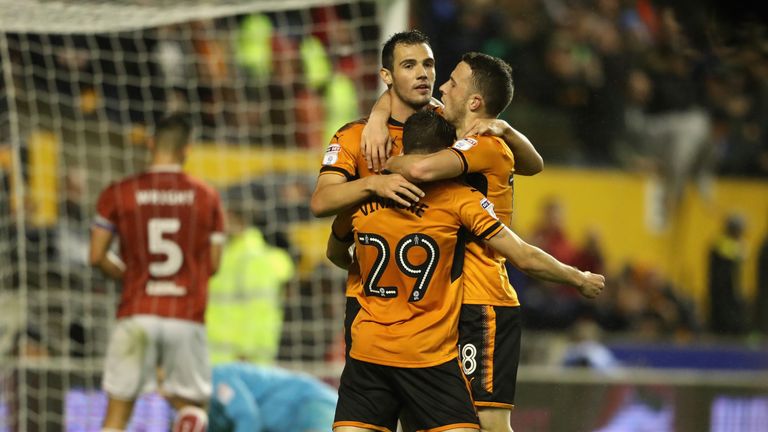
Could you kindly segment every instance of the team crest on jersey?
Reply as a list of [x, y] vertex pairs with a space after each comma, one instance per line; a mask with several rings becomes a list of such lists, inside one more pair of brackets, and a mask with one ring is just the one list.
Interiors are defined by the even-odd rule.
[[494, 210], [494, 205], [487, 198], [483, 198], [480, 202], [481, 205], [492, 217], [497, 219], [497, 217]]
[[327, 149], [324, 156], [322, 164], [325, 165], [331, 165], [337, 162], [339, 153], [341, 149], [341, 146], [337, 144], [331, 144]]
[[470, 149], [476, 145], [477, 144], [477, 140], [470, 138], [464, 138], [460, 140], [459, 140], [454, 143], [452, 147], [460, 151], [466, 151]]

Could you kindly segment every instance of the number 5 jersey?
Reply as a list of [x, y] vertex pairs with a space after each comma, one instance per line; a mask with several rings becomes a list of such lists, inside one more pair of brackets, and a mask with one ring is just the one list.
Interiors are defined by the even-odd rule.
[[126, 266], [120, 303], [118, 309], [117, 318], [140, 314], [147, 314], [200, 322], [204, 322], [208, 280], [212, 273], [210, 251], [211, 244], [224, 242], [224, 218], [220, 198], [216, 190], [200, 181], [182, 172], [180, 166], [161, 166], [112, 184], [103, 191], [98, 199], [95, 225], [112, 231], [119, 239], [120, 255]]

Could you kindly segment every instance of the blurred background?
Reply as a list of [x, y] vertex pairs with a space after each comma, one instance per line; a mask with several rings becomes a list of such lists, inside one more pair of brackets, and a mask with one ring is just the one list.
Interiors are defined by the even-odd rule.
[[[437, 62], [437, 89], [466, 51], [480, 51], [503, 58], [514, 68], [515, 98], [501, 117], [528, 136], [544, 157], [545, 171], [531, 178], [516, 176], [513, 230], [563, 261], [607, 275], [606, 291], [597, 301], [582, 301], [573, 289], [533, 281], [509, 269], [524, 308], [523, 359], [512, 426], [524, 431], [765, 431], [768, 420], [768, 31], [766, 16], [734, 2], [637, 0], [209, 1], [17, 2], [0, 0], [0, 415], [0, 431], [98, 430], [105, 397], [98, 390], [102, 359], [120, 288], [87, 266], [88, 230], [98, 192], [110, 182], [141, 169], [146, 159], [145, 140], [157, 118], [173, 110], [190, 111], [198, 134], [185, 169], [217, 186], [238, 229], [229, 233], [233, 238], [248, 227], [260, 233], [268, 250], [290, 257], [279, 269], [263, 254], [251, 264], [254, 288], [271, 294], [251, 339], [227, 341], [247, 345], [257, 338], [269, 356], [249, 359], [308, 371], [334, 384], [343, 365], [342, 325], [344, 275], [323, 257], [331, 220], [312, 218], [308, 204], [325, 147], [336, 128], [367, 113], [382, 89], [378, 77], [381, 43], [396, 31], [417, 27], [429, 35]], [[140, 403], [131, 430], [165, 430], [170, 410], [156, 394]], [[216, 305], [219, 314], [233, 314], [233, 305]]]

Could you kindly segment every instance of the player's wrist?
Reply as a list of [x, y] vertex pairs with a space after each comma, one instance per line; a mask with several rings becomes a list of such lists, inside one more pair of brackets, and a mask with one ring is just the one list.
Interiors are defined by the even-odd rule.
[[361, 179], [363, 186], [363, 190], [366, 196], [367, 197], [371, 197], [376, 195], [376, 180], [377, 175], [371, 175]]

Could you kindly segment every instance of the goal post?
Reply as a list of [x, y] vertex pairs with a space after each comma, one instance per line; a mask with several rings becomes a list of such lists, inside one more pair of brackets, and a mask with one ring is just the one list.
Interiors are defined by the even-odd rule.
[[[297, 266], [282, 295], [284, 315], [277, 363], [290, 368], [306, 371], [331, 381], [338, 378], [344, 353], [339, 344], [342, 332], [344, 273], [330, 266], [323, 254], [330, 221], [313, 219], [308, 204], [325, 147], [335, 129], [369, 110], [382, 88], [378, 76], [382, 41], [408, 24], [408, 1], [232, 0], [206, 1], [160, 0], [0, 1], [0, 249], [0, 432], [36, 430], [98, 430], [104, 406], [103, 394], [98, 392], [104, 355], [120, 289], [87, 264], [89, 228], [98, 194], [108, 183], [142, 169], [148, 157], [145, 141], [157, 119], [172, 111], [190, 112], [196, 136], [184, 170], [207, 180], [221, 192], [225, 206], [238, 206], [263, 233], [267, 241], [287, 250]], [[162, 401], [151, 395], [140, 401], [144, 423], [132, 423], [131, 430], [164, 430]]]

